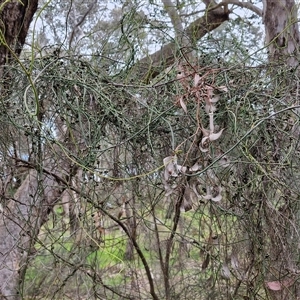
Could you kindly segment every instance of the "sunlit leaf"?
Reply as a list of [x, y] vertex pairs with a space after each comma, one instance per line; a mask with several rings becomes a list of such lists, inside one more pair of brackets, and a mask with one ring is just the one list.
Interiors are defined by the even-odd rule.
[[222, 200], [222, 196], [223, 195], [219, 194], [215, 197], [212, 197], [211, 200], [215, 202], [218, 202]]

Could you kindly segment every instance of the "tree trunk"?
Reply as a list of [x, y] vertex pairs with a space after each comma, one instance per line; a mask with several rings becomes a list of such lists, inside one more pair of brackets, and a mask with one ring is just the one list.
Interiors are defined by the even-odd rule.
[[297, 7], [294, 0], [283, 0], [279, 1], [275, 0], [264, 0], [264, 9], [263, 20], [265, 27], [265, 41], [268, 46], [269, 62], [279, 62], [292, 67], [296, 67], [299, 63], [299, 44], [300, 38], [297, 17]]
[[[0, 216], [0, 299], [20, 299], [19, 282], [19, 274], [22, 270], [22, 258], [27, 256], [29, 253], [31, 237], [37, 235], [36, 225], [43, 221], [44, 212], [40, 213], [41, 207], [35, 202], [35, 195], [39, 193], [37, 175], [37, 171], [31, 171], [29, 175], [18, 190], [13, 200], [11, 200], [4, 212]], [[8, 65], [15, 58], [19, 56], [24, 45], [30, 24], [38, 6], [38, 0], [12, 0], [10, 1], [0, 0], [0, 76], [4, 83], [1, 89], [2, 96], [9, 90], [9, 74], [5, 74], [5, 65]], [[55, 192], [49, 186], [42, 191], [46, 195], [47, 199]], [[50, 180], [43, 175], [39, 180], [46, 181]]]
[[[283, 212], [273, 211], [272, 213], [269, 208], [265, 208], [266, 226], [265, 230], [270, 240], [270, 258], [269, 273], [266, 279], [266, 287], [269, 291], [270, 299], [279, 300], [299, 299], [300, 295], [299, 284], [295, 277], [296, 266], [299, 252], [298, 247], [292, 237], [295, 233], [295, 227], [298, 228], [296, 219], [292, 220], [292, 216], [297, 214], [298, 206], [288, 201], [289, 205], [289, 213], [286, 217]], [[263, 0], [264, 8], [263, 20], [265, 27], [265, 41], [268, 48], [269, 61], [272, 69], [270, 74], [274, 75], [274, 81], [284, 85], [281, 87], [289, 93], [286, 85], [291, 83], [290, 77], [292, 77], [290, 73], [283, 79], [278, 73], [278, 68], [273, 65], [281, 65], [286, 70], [299, 66], [299, 47], [300, 37], [297, 16], [297, 6], [294, 0]], [[288, 100], [286, 100], [286, 106], [292, 105]], [[285, 99], [288, 99], [288, 95], [282, 95]], [[286, 192], [284, 197], [289, 198]], [[290, 131], [286, 134], [292, 134]]]
[[22, 50], [28, 31], [30, 24], [35, 13], [37, 9], [38, 4], [38, 0], [22, 0], [24, 1], [14, 0], [10, 1], [0, 0], [0, 21], [1, 19], [0, 28], [1, 37], [0, 50], [0, 67], [10, 62], [13, 56], [19, 56]]
[[22, 281], [24, 277], [28, 261], [33, 252], [34, 247], [34, 243], [41, 227], [47, 220], [48, 215], [54, 205], [61, 195], [62, 191], [51, 175], [40, 174], [35, 170], [31, 170], [29, 174], [24, 181], [15, 194], [15, 196], [4, 210], [0, 217], [0, 286], [0, 298], [5, 297], [11, 300], [22, 298]]

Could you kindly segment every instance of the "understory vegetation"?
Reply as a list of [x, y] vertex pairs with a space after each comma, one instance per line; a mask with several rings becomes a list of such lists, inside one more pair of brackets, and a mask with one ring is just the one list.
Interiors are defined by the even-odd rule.
[[[22, 51], [10, 41], [0, 25], [1, 104], [0, 109], [0, 187], [1, 191], [0, 236], [0, 298], [12, 300], [27, 299], [149, 299], [160, 300], [193, 299], [197, 300], [222, 299], [298, 299], [299, 291], [299, 156], [299, 56], [292, 46], [300, 40], [282, 35], [296, 33], [293, 9], [287, 9], [289, 18], [285, 28], [272, 38], [269, 28], [273, 15], [266, 15], [251, 2], [236, 2], [231, 5], [203, 0], [203, 10], [198, 11], [196, 3], [171, 3], [165, 0], [140, 4], [133, 1], [106, 5], [96, 1], [92, 4], [42, 1], [32, 9], [38, 12], [25, 42], [20, 38]], [[5, 10], [21, 4], [0, 0], [1, 21], [5, 24]], [[263, 32], [257, 22], [258, 16], [265, 22], [267, 44], [260, 40]], [[255, 14], [237, 14], [236, 5]], [[19, 36], [27, 23], [24, 17]], [[29, 8], [30, 2], [22, 4]]]

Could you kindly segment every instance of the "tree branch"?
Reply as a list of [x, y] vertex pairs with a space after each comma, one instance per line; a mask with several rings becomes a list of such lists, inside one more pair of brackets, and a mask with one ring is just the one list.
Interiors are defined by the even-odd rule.
[[[174, 63], [176, 59], [180, 54], [184, 47], [178, 47], [178, 45], [174, 40], [168, 44], [163, 46], [160, 50], [138, 61], [131, 69], [132, 74], [138, 74], [139, 78], [143, 81], [148, 83], [165, 69]], [[229, 19], [229, 12], [224, 11], [224, 9], [220, 7], [216, 8], [215, 7], [207, 10], [204, 15], [193, 22], [185, 29], [183, 34], [187, 36], [194, 45], [195, 43], [209, 32], [213, 30]], [[185, 49], [186, 52], [191, 51], [191, 49]], [[210, 1], [208, 5], [211, 5]]]
[[227, 0], [218, 4], [217, 7], [222, 6], [225, 4], [232, 4], [236, 5], [240, 7], [246, 8], [252, 11], [257, 14], [257, 15], [261, 17], [263, 15], [263, 11], [261, 9], [249, 2], [242, 2], [238, 0]]
[[177, 38], [178, 38], [183, 34], [184, 30], [182, 25], [180, 16], [175, 8], [175, 7], [171, 0], [162, 0], [164, 7], [170, 18], [173, 26], [176, 33]]

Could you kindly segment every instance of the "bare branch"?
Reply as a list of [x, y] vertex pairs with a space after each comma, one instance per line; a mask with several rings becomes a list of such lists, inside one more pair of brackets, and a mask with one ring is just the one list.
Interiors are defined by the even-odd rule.
[[[176, 59], [185, 46], [179, 48], [175, 42], [172, 42], [166, 45], [165, 45], [158, 51], [142, 59], [135, 64], [131, 70], [134, 74], [138, 73], [140, 77], [143, 81], [148, 82], [159, 74], [165, 69], [174, 63]], [[208, 10], [204, 15], [193, 22], [184, 30], [184, 33], [194, 44], [209, 32], [213, 30], [229, 19], [229, 12], [224, 11], [224, 9], [219, 7]], [[192, 50], [189, 49], [184, 49], [187, 52]]]
[[246, 8], [252, 11], [258, 15], [258, 16], [262, 16], [263, 15], [263, 11], [259, 8], [251, 3], [252, 2], [242, 2], [238, 0], [226, 0], [217, 5], [219, 8], [219, 6], [223, 6], [225, 4], [232, 4], [236, 5], [240, 7]]
[[94, 1], [94, 2], [90, 4], [87, 10], [81, 18], [76, 24], [73, 28], [72, 32], [70, 36], [69, 45], [69, 49], [71, 49], [72, 42], [75, 36], [75, 35], [78, 31], [88, 15], [90, 13], [94, 6], [97, 2], [97, 0]]
[[[249, 2], [242, 2], [238, 0], [226, 0], [228, 1], [223, 1], [218, 4], [212, 8], [209, 9], [212, 10], [221, 7], [225, 5], [231, 4], [236, 5], [240, 7], [246, 8], [252, 11], [258, 15], [259, 16], [263, 16], [263, 10]], [[188, 17], [201, 13], [205, 12], [205, 9], [201, 9], [203, 10], [195, 11], [185, 14], [180, 14], [180, 17]]]
[[172, 2], [171, 0], [162, 0], [164, 7], [170, 18], [173, 26], [176, 33], [177, 37], [180, 37], [183, 33], [184, 30], [182, 25], [180, 16], [175, 8], [175, 6]]

